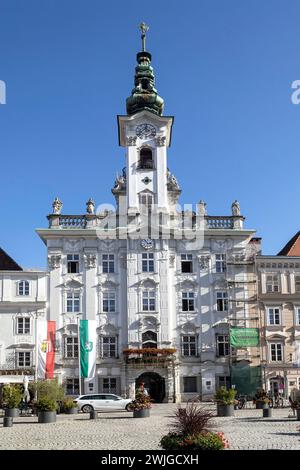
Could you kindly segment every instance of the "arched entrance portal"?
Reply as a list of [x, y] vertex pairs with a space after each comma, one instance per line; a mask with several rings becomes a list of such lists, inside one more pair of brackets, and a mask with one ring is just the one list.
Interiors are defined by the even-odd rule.
[[138, 388], [141, 383], [143, 383], [149, 394], [152, 400], [156, 403], [162, 403], [164, 399], [165, 395], [165, 379], [158, 374], [153, 372], [147, 372], [140, 375], [136, 380], [136, 388]]

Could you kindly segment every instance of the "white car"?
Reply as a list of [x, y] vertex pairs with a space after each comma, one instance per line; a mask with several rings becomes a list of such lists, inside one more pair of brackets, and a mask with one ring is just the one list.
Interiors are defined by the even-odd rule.
[[85, 413], [95, 410], [95, 411], [99, 410], [108, 411], [128, 410], [128, 406], [132, 401], [132, 399], [125, 399], [121, 397], [114, 394], [106, 394], [91, 394], [81, 395], [73, 399], [76, 404], [77, 402], [78, 409]]

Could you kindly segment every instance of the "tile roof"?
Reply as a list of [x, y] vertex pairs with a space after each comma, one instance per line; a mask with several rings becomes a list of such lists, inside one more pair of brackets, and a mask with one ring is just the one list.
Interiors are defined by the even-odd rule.
[[300, 231], [298, 231], [289, 241], [284, 247], [277, 255], [278, 256], [300, 256]]

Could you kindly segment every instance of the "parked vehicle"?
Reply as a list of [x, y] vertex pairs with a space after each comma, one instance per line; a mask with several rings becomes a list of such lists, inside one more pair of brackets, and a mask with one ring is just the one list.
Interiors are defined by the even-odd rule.
[[133, 399], [125, 399], [121, 397], [114, 394], [88, 394], [84, 395], [81, 395], [75, 398], [74, 399], [74, 403], [77, 403], [78, 409], [85, 413], [88, 413], [94, 410], [112, 411], [125, 410], [129, 411], [128, 408], [129, 404], [132, 403]]

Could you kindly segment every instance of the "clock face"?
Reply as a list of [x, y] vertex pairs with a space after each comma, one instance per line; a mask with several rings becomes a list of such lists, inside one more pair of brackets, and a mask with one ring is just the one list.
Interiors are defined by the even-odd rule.
[[149, 137], [151, 138], [155, 137], [156, 133], [156, 130], [154, 126], [150, 124], [144, 123], [146, 124], [141, 124], [136, 127], [136, 135], [141, 138], [145, 138]]
[[141, 246], [145, 249], [152, 249], [154, 245], [153, 240], [149, 239], [145, 239], [141, 241]]

